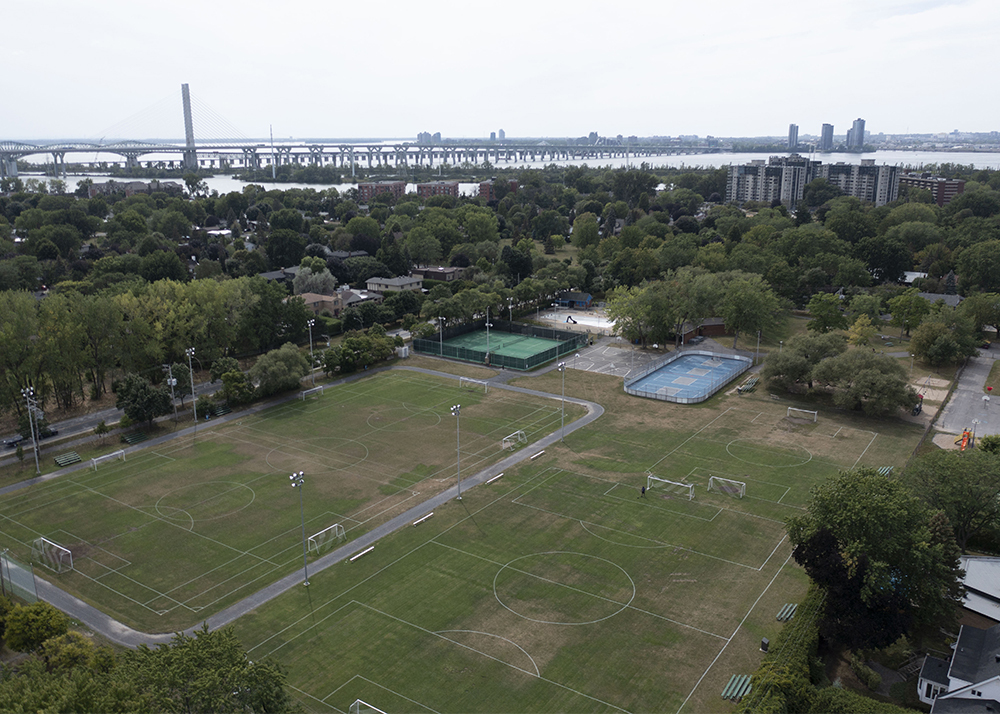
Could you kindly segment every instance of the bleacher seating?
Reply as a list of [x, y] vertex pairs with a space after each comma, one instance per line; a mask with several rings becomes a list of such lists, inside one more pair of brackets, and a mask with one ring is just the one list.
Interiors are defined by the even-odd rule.
[[142, 442], [148, 439], [148, 435], [142, 432], [132, 432], [130, 433], [123, 434], [121, 438], [122, 442], [132, 445]]
[[732, 675], [722, 694], [722, 699], [729, 699], [737, 702], [751, 691], [751, 676], [747, 675]]
[[72, 451], [55, 457], [54, 460], [58, 466], [63, 467], [76, 463], [80, 463], [82, 460], [80, 456], [74, 451]]
[[789, 603], [784, 605], [776, 616], [777, 621], [785, 622], [793, 618], [797, 609], [797, 604]]
[[737, 394], [743, 394], [748, 393], [754, 391], [757, 385], [759, 380], [757, 375], [751, 377], [741, 386], [737, 388]]

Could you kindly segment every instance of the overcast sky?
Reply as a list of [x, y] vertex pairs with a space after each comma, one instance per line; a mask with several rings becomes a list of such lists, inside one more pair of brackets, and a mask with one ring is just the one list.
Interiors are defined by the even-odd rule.
[[431, 0], [284, 0], [174, 0], [154, 3], [141, 0], [32, 0], [3, 4], [5, 68], [0, 103], [0, 140], [184, 137], [179, 85], [189, 83], [194, 102], [196, 138], [265, 137], [272, 125], [275, 138], [412, 138], [421, 131], [479, 139], [503, 128], [509, 136], [656, 135], [785, 136], [791, 122], [804, 134], [817, 134], [825, 121], [840, 135], [860, 116], [873, 134], [1000, 130], [994, 50], [1000, 38], [999, 0], [665, 0], [594, 2], [590, 0], [498, 0], [483, 2]]

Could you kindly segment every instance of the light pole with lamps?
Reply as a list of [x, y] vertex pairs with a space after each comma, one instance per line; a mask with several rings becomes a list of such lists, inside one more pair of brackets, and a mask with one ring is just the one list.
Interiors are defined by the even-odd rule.
[[315, 381], [314, 374], [315, 364], [313, 348], [313, 338], [312, 329], [315, 324], [315, 319], [308, 319], [307, 324], [309, 331], [310, 353], [310, 370], [311, 382], [314, 387]]
[[457, 477], [458, 493], [457, 500], [462, 500], [461, 491], [460, 460], [460, 413], [461, 405], [455, 405], [451, 407], [451, 414], [456, 417], [457, 458]]
[[168, 386], [170, 386], [171, 394], [171, 401], [173, 408], [175, 424], [177, 421], [177, 410], [175, 400], [175, 393], [174, 388], [178, 382], [172, 375], [172, 366], [168, 364], [164, 364], [162, 367], [163, 371], [168, 374]]
[[513, 298], [509, 296], [508, 300], [509, 312], [509, 320], [511, 323], [513, 322], [512, 315]]
[[300, 471], [288, 476], [291, 482], [291, 486], [298, 489], [300, 497], [300, 510], [302, 534], [303, 555], [304, 567], [304, 585], [309, 586], [307, 562], [307, 558], [306, 541], [304, 523], [304, 508], [303, 503], [302, 488], [304, 484], [304, 472]]
[[490, 323], [489, 312], [489, 305], [486, 308], [486, 320], [485, 324], [486, 332], [486, 349], [487, 355], [490, 351], [490, 327], [493, 325]]
[[783, 347], [783, 341], [779, 341], [779, 355], [782, 351]]
[[439, 316], [438, 320], [439, 334], [440, 356], [443, 356], [443, 325], [446, 318]]
[[192, 400], [192, 404], [194, 419], [194, 437], [196, 437], [198, 416], [197, 416], [195, 384], [193, 374], [192, 358], [195, 352], [195, 348], [191, 347], [185, 349], [189, 364], [189, 370], [191, 382]]
[[565, 378], [566, 362], [560, 362], [557, 367], [558, 371], [562, 374], [562, 390], [561, 413], [561, 428], [560, 441], [564, 441], [564, 430], [565, 408]]
[[37, 416], [37, 402], [34, 397], [34, 389], [29, 386], [22, 389], [21, 392], [26, 401], [29, 419], [29, 428], [32, 440], [32, 448], [36, 465], [36, 474], [40, 474], [40, 469], [38, 455], [38, 450], [35, 425]]

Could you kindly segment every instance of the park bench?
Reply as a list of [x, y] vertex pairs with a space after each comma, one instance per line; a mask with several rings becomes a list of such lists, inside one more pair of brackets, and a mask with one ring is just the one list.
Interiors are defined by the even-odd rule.
[[54, 460], [58, 466], [63, 467], [76, 463], [80, 463], [82, 460], [80, 456], [74, 451], [72, 451], [55, 457]]
[[786, 603], [780, 610], [776, 616], [776, 620], [782, 622], [786, 622], [794, 617], [797, 608], [797, 604], [791, 603]]
[[732, 675], [722, 694], [722, 699], [729, 699], [738, 702], [740, 699], [751, 691], [751, 676], [747, 675]]
[[148, 435], [142, 432], [130, 432], [132, 433], [123, 434], [121, 438], [122, 442], [132, 445], [142, 442], [148, 439]]

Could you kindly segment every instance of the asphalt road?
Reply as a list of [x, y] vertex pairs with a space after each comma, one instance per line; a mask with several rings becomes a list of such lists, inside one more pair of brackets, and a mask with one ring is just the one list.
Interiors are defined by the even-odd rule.
[[977, 436], [996, 434], [1000, 433], [1000, 394], [989, 399], [983, 397], [991, 397], [984, 391], [986, 380], [995, 360], [991, 350], [980, 349], [978, 355], [971, 358], [964, 369], [952, 394], [935, 425], [936, 430], [959, 435], [966, 428], [974, 428]]
[[[127, 626], [85, 602], [65, 592], [52, 583], [38, 576], [36, 571], [35, 581], [38, 596], [98, 633], [119, 644], [130, 647], [168, 643], [174, 633], [143, 633]], [[309, 572], [315, 574], [374, 545], [383, 537], [408, 525], [459, 495], [456, 484], [310, 564]], [[599, 418], [605, 411], [598, 403], [567, 397], [566, 401], [583, 406], [588, 410], [586, 415], [566, 425], [563, 432], [557, 431], [513, 453], [496, 464], [462, 480], [463, 491], [481, 484], [558, 441], [563, 433], [571, 433]], [[298, 570], [204, 620], [211, 630], [221, 628], [294, 587], [302, 587], [305, 572]], [[489, 381], [493, 387], [558, 400], [561, 396], [503, 384], [507, 379], [526, 375], [504, 371]], [[4, 493], [56, 478], [86, 466], [79, 464], [39, 478], [13, 485], [0, 491]], [[194, 429], [189, 429], [129, 448], [138, 450], [186, 435]], [[457, 376], [420, 368], [396, 366], [374, 370], [403, 369], [458, 380]], [[246, 417], [247, 410], [220, 418], [215, 422]], [[331, 382], [328, 387], [359, 379], [361, 375]], [[251, 410], [256, 411], [274, 406], [274, 401]], [[200, 625], [185, 630], [191, 636]], [[533, 376], [555, 369], [555, 364]], [[278, 402], [297, 398], [292, 395]]]

